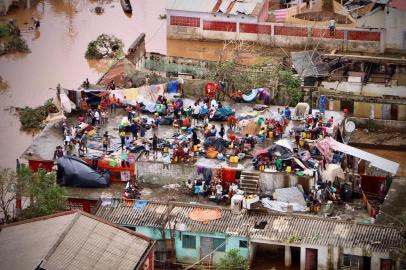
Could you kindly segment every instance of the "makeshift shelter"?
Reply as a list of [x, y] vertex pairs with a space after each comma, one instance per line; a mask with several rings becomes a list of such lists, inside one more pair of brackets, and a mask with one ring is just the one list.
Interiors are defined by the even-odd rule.
[[377, 168], [392, 174], [392, 176], [396, 174], [399, 168], [399, 164], [395, 162], [385, 159], [373, 154], [339, 142], [329, 137], [321, 141], [327, 143], [333, 150], [341, 152], [361, 159], [370, 162], [370, 165]]
[[324, 77], [328, 76], [329, 72], [329, 65], [323, 61], [320, 55], [317, 51], [303, 51], [299, 52], [291, 52], [292, 63], [293, 67], [297, 72], [300, 77], [304, 79], [304, 86], [313, 86], [318, 79]]
[[308, 115], [310, 110], [310, 108], [309, 104], [305, 103], [298, 103], [295, 108], [291, 117], [292, 120], [301, 120], [305, 119]]
[[109, 186], [110, 180], [110, 176], [108, 172], [100, 173], [95, 170], [84, 161], [77, 157], [71, 156], [62, 156], [57, 162], [57, 182], [61, 185], [83, 187], [105, 187]]

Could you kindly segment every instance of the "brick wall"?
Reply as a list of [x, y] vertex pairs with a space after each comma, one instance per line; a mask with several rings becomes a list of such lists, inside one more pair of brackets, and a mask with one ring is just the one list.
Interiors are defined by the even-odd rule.
[[275, 35], [290, 36], [307, 37], [307, 28], [296, 27], [284, 26], [275, 26]]
[[200, 27], [200, 18], [193, 17], [175, 16], [170, 16], [170, 25], [183, 26], [196, 27]]
[[236, 32], [237, 28], [237, 24], [235, 23], [228, 22], [212, 21], [203, 21], [203, 30], [219, 31], [232, 32]]
[[240, 23], [240, 33], [245, 33], [264, 34], [270, 34], [272, 33], [272, 29], [271, 25], [250, 24], [248, 23]]
[[380, 33], [378, 32], [374, 32], [356, 31], [350, 31], [348, 34], [348, 39], [350, 40], [369, 41], [380, 41]]
[[329, 29], [322, 29], [312, 28], [311, 31], [311, 36], [314, 38], [329, 38], [340, 39], [344, 39], [344, 31], [340, 30], [336, 30], [334, 33], [334, 35], [331, 34]]

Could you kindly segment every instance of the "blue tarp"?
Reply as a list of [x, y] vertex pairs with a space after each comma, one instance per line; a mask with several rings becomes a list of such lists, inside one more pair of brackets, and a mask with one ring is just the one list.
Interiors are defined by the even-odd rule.
[[178, 81], [176, 80], [177, 81], [172, 81], [167, 84], [167, 92], [170, 93], [177, 93], [178, 91]]
[[227, 106], [217, 109], [214, 115], [211, 119], [214, 120], [223, 121], [227, 120], [228, 116], [234, 115], [234, 113], [231, 107], [230, 106]]

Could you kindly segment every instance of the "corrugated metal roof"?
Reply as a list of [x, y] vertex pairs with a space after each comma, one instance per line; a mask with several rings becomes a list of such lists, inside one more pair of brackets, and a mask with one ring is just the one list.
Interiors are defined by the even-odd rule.
[[246, 0], [242, 1], [230, 0], [193, 0], [195, 1], [187, 0], [168, 0], [166, 9], [169, 10], [188, 11], [195, 12], [199, 12], [214, 13], [221, 12], [225, 14], [237, 15], [238, 14], [244, 14], [254, 16], [258, 15], [264, 1], [262, 0]]
[[20, 224], [11, 224], [1, 228], [0, 233], [0, 269], [33, 269], [41, 264], [40, 269], [134, 269], [142, 259], [144, 255], [150, 247], [151, 241], [146, 237], [107, 222], [83, 212], [66, 212], [37, 219], [24, 221]]
[[301, 77], [323, 77], [328, 75], [329, 68], [328, 64], [324, 62], [321, 58], [319, 53], [315, 51], [302, 51], [300, 52], [291, 52], [291, 55], [294, 68]]
[[213, 9], [213, 8], [217, 2], [217, 0], [192, 0], [194, 1], [188, 0], [168, 0], [167, 3], [166, 9], [169, 10], [187, 11], [198, 12], [204, 12], [211, 13]]
[[[178, 203], [164, 204], [150, 201], [144, 211], [136, 211], [121, 204], [117, 204], [98, 208], [96, 215], [110, 221], [123, 225], [146, 226], [161, 227], [165, 208], [169, 212], [178, 230], [205, 233], [223, 233], [234, 235], [247, 236], [253, 240], [266, 240], [284, 243], [291, 242], [323, 246], [329, 245], [354, 248], [358, 247], [362, 248], [371, 247], [372, 251], [385, 251], [402, 246], [405, 242], [400, 233], [393, 227], [371, 225], [317, 218], [307, 216], [276, 214], [265, 214], [246, 212], [245, 210], [237, 215], [229, 209], [221, 209], [221, 218], [210, 222], [206, 224], [189, 219], [189, 213], [195, 208], [202, 208], [206, 206]], [[267, 222], [263, 230], [253, 228], [259, 222]]]

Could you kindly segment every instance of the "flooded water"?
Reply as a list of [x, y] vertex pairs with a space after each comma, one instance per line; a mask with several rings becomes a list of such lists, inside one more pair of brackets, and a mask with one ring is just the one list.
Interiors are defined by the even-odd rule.
[[[0, 93], [0, 106], [2, 118], [0, 122], [0, 166], [15, 166], [15, 160], [27, 147], [32, 141], [33, 137], [31, 133], [20, 132], [20, 126], [17, 118], [5, 109], [11, 106], [35, 106], [43, 104], [45, 100], [53, 96], [55, 87], [59, 83], [66, 88], [77, 88], [85, 78], [89, 78], [90, 82], [95, 82], [108, 67], [108, 63], [101, 61], [88, 61], [83, 57], [88, 43], [102, 33], [113, 34], [124, 41], [126, 50], [141, 32], [146, 32], [146, 50], [166, 54], [166, 20], [160, 20], [159, 15], [165, 12], [165, 0], [142, 0], [132, 1], [133, 11], [132, 17], [124, 14], [119, 1], [61, 0], [43, 0], [28, 9], [19, 9], [11, 10], [7, 17], [0, 19], [15, 18], [32, 52], [28, 54], [14, 54], [0, 57], [0, 75], [9, 83], [9, 88]], [[30, 30], [32, 16], [36, 17], [42, 22], [39, 31]], [[105, 11], [103, 15], [97, 15], [92, 11], [98, 3], [102, 3]]]
[[396, 151], [392, 150], [378, 149], [362, 148], [362, 150], [366, 151], [384, 158], [391, 160], [400, 164], [400, 166], [396, 175], [397, 176], [401, 176], [405, 177], [406, 175], [406, 151]]

